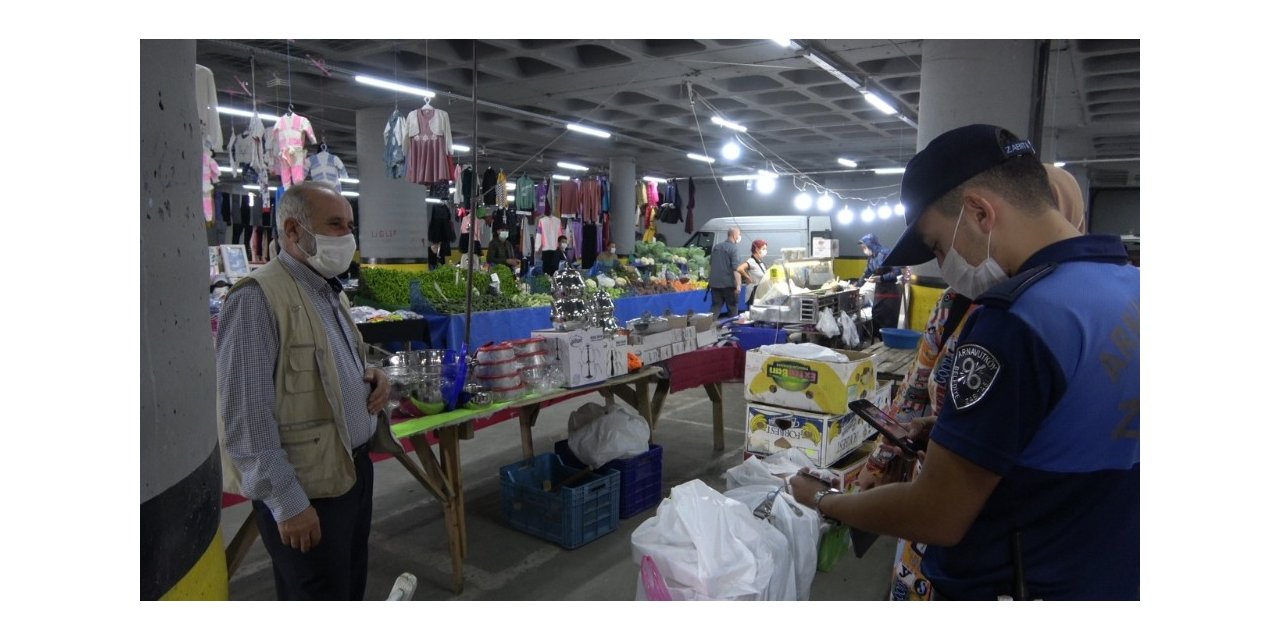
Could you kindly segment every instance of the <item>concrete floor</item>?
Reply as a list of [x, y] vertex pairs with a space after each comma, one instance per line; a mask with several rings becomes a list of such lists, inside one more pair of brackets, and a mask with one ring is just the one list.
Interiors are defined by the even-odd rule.
[[[469, 550], [464, 566], [465, 591], [457, 596], [450, 590], [451, 570], [442, 512], [434, 499], [393, 459], [375, 464], [375, 498], [366, 599], [383, 600], [400, 574], [407, 571], [419, 578], [415, 600], [634, 600], [639, 569], [631, 560], [630, 535], [656, 508], [621, 521], [616, 531], [572, 551], [509, 528], [502, 520], [498, 468], [521, 459], [518, 422], [511, 420], [476, 431], [474, 439], [461, 442]], [[724, 471], [742, 462], [744, 404], [741, 384], [725, 384], [726, 452], [712, 452], [711, 405], [703, 390], [691, 389], [669, 397], [654, 440], [663, 447], [664, 496], [674, 486], [696, 478], [721, 491], [725, 490]], [[861, 560], [849, 554], [829, 573], [818, 572], [812, 585], [811, 600], [882, 600], [887, 598], [895, 541], [881, 537]], [[229, 583], [232, 600], [274, 600], [275, 596], [270, 559], [258, 541]], [[587, 402], [604, 402], [594, 393], [542, 410], [533, 434], [536, 453], [551, 452], [556, 441], [566, 438], [569, 412]], [[223, 510], [223, 541], [229, 540], [251, 509], [246, 502]]]

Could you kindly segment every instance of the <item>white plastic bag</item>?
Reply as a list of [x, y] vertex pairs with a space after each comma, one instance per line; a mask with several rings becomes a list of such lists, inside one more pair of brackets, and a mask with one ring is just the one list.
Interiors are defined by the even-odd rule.
[[[665, 580], [673, 600], [790, 600], [796, 598], [795, 574], [792, 569], [790, 545], [784, 535], [767, 522], [751, 515], [751, 507], [723, 495], [696, 479], [673, 488], [669, 497], [659, 505], [656, 515], [643, 522], [632, 534], [632, 557], [638, 568], [646, 555], [651, 556]], [[638, 578], [637, 599], [643, 599], [643, 586]]]
[[848, 362], [848, 357], [829, 348], [812, 343], [788, 343], [784, 344], [762, 345], [758, 350], [764, 354], [840, 363]]
[[822, 310], [819, 314], [819, 319], [816, 328], [823, 334], [829, 338], [839, 334], [840, 330], [833, 313], [830, 308]]
[[842, 310], [839, 322], [842, 332], [842, 339], [845, 345], [852, 349], [859, 345], [860, 341], [857, 334], [855, 319], [846, 312]]
[[[730, 490], [725, 493], [727, 497], [737, 500], [754, 509], [763, 502], [772, 498], [771, 518], [762, 522], [768, 523], [784, 535], [789, 545], [789, 564], [793, 574], [797, 600], [809, 600], [810, 589], [817, 570], [819, 545], [821, 533], [821, 520], [813, 509], [800, 505], [793, 496], [784, 492], [774, 494], [775, 486], [767, 485], [752, 485]], [[777, 570], [783, 570], [780, 565]]]
[[593, 468], [597, 468], [618, 458], [629, 458], [649, 451], [649, 425], [635, 410], [624, 404], [618, 403], [606, 407], [593, 403], [587, 403], [570, 414], [568, 444], [570, 449], [579, 460]]
[[812, 467], [814, 463], [799, 449], [787, 449], [770, 455], [762, 459], [752, 456], [739, 465], [731, 468], [725, 473], [726, 489], [731, 490], [742, 486], [759, 485], [779, 486], [803, 467]]

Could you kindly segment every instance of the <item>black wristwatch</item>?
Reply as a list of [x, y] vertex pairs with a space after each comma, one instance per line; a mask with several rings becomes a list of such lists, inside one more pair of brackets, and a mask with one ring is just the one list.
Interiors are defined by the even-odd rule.
[[833, 487], [817, 491], [814, 496], [814, 508], [820, 517], [827, 518], [828, 516], [821, 511], [820, 504], [822, 499], [827, 496], [834, 494], [838, 494], [842, 493], [837, 489]]

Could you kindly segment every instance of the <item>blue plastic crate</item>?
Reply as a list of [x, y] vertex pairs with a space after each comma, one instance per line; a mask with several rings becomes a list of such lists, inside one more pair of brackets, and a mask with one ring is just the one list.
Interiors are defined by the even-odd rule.
[[502, 467], [500, 471], [503, 516], [508, 525], [515, 529], [558, 544], [567, 549], [573, 549], [614, 531], [618, 526], [620, 473], [613, 469], [599, 470], [570, 486], [566, 486], [553, 493], [543, 490], [543, 482], [549, 480], [554, 484], [573, 476], [580, 470], [566, 465], [554, 454], [546, 453], [524, 461]]
[[[648, 452], [626, 459], [615, 460], [604, 465], [601, 469], [615, 469], [621, 474], [620, 491], [621, 496], [619, 514], [620, 518], [626, 519], [653, 508], [662, 500], [662, 447], [652, 443]], [[576, 458], [568, 445], [567, 439], [555, 442], [555, 452], [566, 465], [584, 469], [587, 465]]]
[[746, 325], [730, 325], [730, 330], [733, 336], [736, 337], [741, 348], [746, 351], [765, 345], [786, 343], [788, 339], [787, 331], [779, 328], [765, 327], [758, 327]]

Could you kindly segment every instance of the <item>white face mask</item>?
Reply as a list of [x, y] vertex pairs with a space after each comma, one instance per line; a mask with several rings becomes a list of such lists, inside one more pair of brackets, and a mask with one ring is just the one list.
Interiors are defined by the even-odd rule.
[[307, 258], [307, 263], [325, 278], [332, 278], [345, 271], [349, 268], [356, 249], [356, 241], [354, 235], [350, 233], [343, 236], [337, 237], [316, 234], [302, 225], [298, 227], [305, 231], [315, 239], [316, 247], [315, 254]]
[[498, 233], [500, 239], [505, 240], [508, 238], [509, 234], [508, 232], [504, 231]]
[[1007, 275], [990, 256], [990, 248], [991, 234], [988, 234], [987, 258], [976, 267], [969, 264], [955, 249], [955, 240], [964, 209], [962, 205], [950, 248], [941, 267], [942, 276], [950, 287], [971, 300], [975, 300], [993, 286], [1008, 279]]
[[616, 247], [609, 247], [608, 252], [611, 254], [616, 254]]
[[562, 251], [568, 248], [568, 244], [566, 243], [559, 243], [559, 247]]
[[767, 256], [767, 252], [768, 253], [766, 249], [761, 249], [759, 253], [759, 257], [762, 259]]

